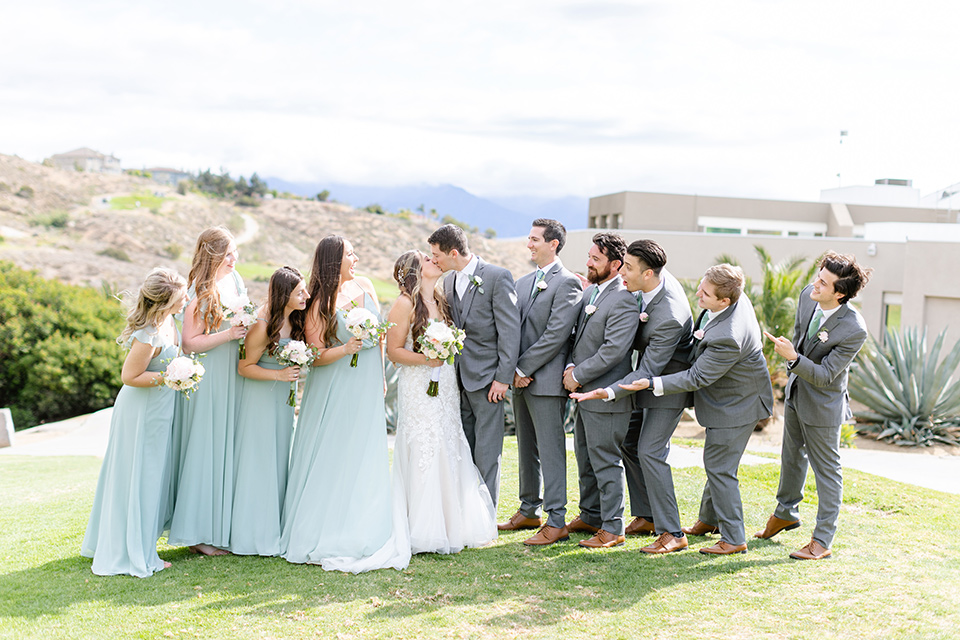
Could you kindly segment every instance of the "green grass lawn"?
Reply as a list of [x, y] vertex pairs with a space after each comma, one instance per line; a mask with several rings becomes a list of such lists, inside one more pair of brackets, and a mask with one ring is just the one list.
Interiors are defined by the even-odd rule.
[[159, 209], [168, 198], [155, 196], [151, 193], [146, 191], [126, 196], [115, 196], [110, 199], [110, 208], [116, 210], [127, 210], [139, 208], [154, 209]]
[[[23, 638], [284, 638], [288, 637], [485, 638], [519, 637], [680, 638], [955, 638], [960, 627], [960, 544], [954, 534], [960, 527], [960, 497], [900, 484], [854, 471], [846, 471], [846, 494], [833, 560], [796, 562], [786, 556], [809, 539], [815, 504], [803, 504], [804, 527], [768, 541], [751, 541], [748, 555], [708, 557], [691, 550], [662, 557], [647, 557], [637, 550], [650, 539], [630, 539], [624, 547], [598, 552], [578, 548], [582, 534], [549, 548], [529, 549], [520, 543], [530, 532], [503, 534], [493, 546], [450, 556], [416, 556], [406, 571], [384, 570], [358, 576], [328, 573], [315, 566], [295, 566], [276, 558], [227, 557], [207, 558], [164, 546], [160, 554], [174, 566], [148, 579], [94, 576], [79, 551], [95, 487], [100, 461], [90, 458], [1, 457], [0, 474], [0, 637]], [[762, 527], [773, 506], [778, 467], [772, 464], [740, 469], [748, 535]], [[704, 476], [700, 469], [679, 469], [674, 474], [684, 524], [694, 521]], [[505, 519], [516, 509], [516, 446], [512, 437], [506, 441], [500, 518]], [[568, 465], [571, 518], [577, 512], [574, 459]], [[716, 537], [690, 538], [695, 548], [712, 544]]]

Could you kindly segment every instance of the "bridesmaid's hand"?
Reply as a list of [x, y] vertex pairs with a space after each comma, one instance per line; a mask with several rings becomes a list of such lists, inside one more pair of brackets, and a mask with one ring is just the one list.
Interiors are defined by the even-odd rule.
[[361, 350], [363, 342], [354, 336], [349, 339], [343, 346], [345, 355], [352, 355], [357, 353]]
[[298, 380], [300, 375], [300, 367], [291, 366], [283, 369], [277, 370], [277, 380], [280, 381], [292, 382]]
[[232, 326], [227, 332], [230, 340], [238, 340], [246, 337], [247, 333], [247, 328], [241, 325], [236, 326]]

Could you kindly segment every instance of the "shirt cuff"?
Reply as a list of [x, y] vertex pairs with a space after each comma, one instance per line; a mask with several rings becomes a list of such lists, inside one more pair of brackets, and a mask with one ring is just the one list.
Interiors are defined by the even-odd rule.
[[515, 371], [518, 376], [522, 378], [528, 377], [518, 368], [516, 368]]
[[603, 389], [607, 393], [607, 397], [602, 399], [605, 402], [610, 402], [615, 400], [615, 393], [613, 389], [609, 387]]
[[664, 389], [662, 379], [661, 377], [653, 377], [653, 385], [652, 389], [655, 396], [664, 396]]

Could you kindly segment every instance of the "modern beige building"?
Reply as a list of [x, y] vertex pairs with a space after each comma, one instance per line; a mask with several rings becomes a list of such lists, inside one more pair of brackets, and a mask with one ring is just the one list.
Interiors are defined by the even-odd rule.
[[[586, 230], [571, 231], [562, 256], [567, 267], [582, 272], [593, 234], [602, 229], [616, 230], [629, 242], [644, 237], [662, 244], [668, 256], [668, 269], [679, 278], [697, 279], [722, 254], [733, 255], [754, 280], [760, 277], [760, 266], [754, 247], [761, 244], [775, 262], [799, 255], [813, 260], [827, 250], [856, 254], [858, 261], [874, 269], [873, 277], [857, 301], [872, 334], [879, 337], [887, 326], [927, 326], [931, 338], [948, 326], [948, 346], [960, 339], [960, 230], [955, 209], [939, 197], [917, 201], [917, 206], [890, 206], [844, 202], [804, 202], [633, 192], [623, 192], [591, 198]], [[860, 191], [882, 196], [891, 189], [912, 189], [909, 181], [878, 181], [879, 190], [864, 186]], [[829, 197], [842, 190], [829, 190], [821, 197]], [[932, 201], [934, 206], [921, 206]]]
[[120, 160], [112, 155], [107, 155], [89, 148], [80, 148], [65, 153], [53, 155], [46, 160], [54, 166], [65, 170], [98, 173], [121, 174]]

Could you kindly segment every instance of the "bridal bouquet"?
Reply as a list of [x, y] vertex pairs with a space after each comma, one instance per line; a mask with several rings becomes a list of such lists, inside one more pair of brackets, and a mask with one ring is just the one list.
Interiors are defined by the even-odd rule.
[[[234, 326], [250, 327], [257, 322], [257, 307], [250, 300], [247, 294], [244, 292], [236, 296], [225, 299], [221, 298], [223, 309], [224, 317]], [[245, 342], [245, 338], [239, 339], [239, 355], [240, 359], [246, 358]]]
[[[390, 327], [394, 326], [394, 322], [380, 321], [377, 315], [364, 307], [356, 306], [345, 314], [345, 323], [348, 330], [358, 339], [363, 340], [367, 339], [378, 340], [382, 338]], [[359, 353], [354, 353], [349, 366], [357, 367]]]
[[[319, 353], [319, 349], [308, 345], [301, 341], [297, 340], [292, 340], [279, 350], [275, 356], [279, 364], [285, 367], [295, 366], [301, 368], [301, 377], [305, 378], [309, 371], [310, 365]], [[299, 380], [295, 380], [291, 382], [291, 387], [287, 402], [289, 406], [295, 406], [296, 402], [296, 391]]]
[[[453, 364], [456, 355], [462, 351], [464, 343], [465, 332], [460, 329], [449, 325], [439, 320], [433, 319], [418, 340], [422, 353], [429, 359], [443, 360], [448, 364]], [[434, 397], [438, 396], [440, 368], [434, 368], [431, 376], [431, 380], [428, 386], [427, 395]]]
[[182, 392], [188, 400], [190, 392], [194, 390], [205, 373], [205, 369], [198, 359], [206, 354], [190, 354], [176, 357], [170, 361], [165, 369], [161, 374], [161, 382], [169, 388]]

